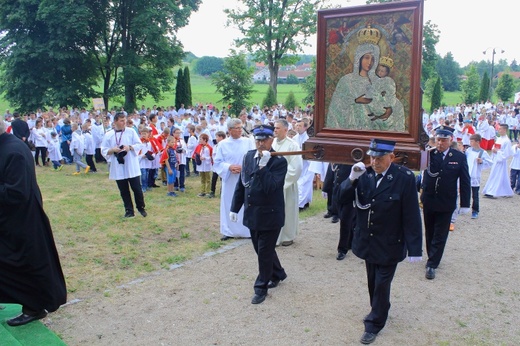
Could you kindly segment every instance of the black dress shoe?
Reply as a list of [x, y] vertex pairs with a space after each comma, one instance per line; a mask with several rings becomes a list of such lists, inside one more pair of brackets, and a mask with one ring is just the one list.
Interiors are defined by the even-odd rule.
[[262, 303], [265, 299], [267, 295], [267, 294], [262, 295], [256, 294], [255, 294], [252, 299], [251, 303], [254, 304], [258, 304]]
[[280, 279], [270, 280], [267, 287], [270, 288], [274, 288], [278, 286], [280, 282], [285, 280], [287, 278], [287, 274], [284, 278]]
[[134, 212], [128, 211], [126, 211], [124, 217], [127, 218], [131, 218], [135, 216]]
[[330, 218], [334, 215], [332, 213], [328, 212], [322, 217], [326, 218]]
[[224, 241], [226, 241], [230, 239], [234, 239], [232, 238], [234, 237], [224, 236], [219, 240]]
[[360, 340], [361, 343], [364, 344], [370, 344], [376, 340], [377, 334], [376, 333], [364, 332]]
[[141, 209], [140, 211], [139, 209], [139, 213], [144, 217], [148, 216], [147, 215], [147, 213], [145, 209]]
[[337, 261], [342, 260], [346, 258], [346, 253], [342, 252], [338, 252], [337, 257], [336, 255], [336, 259], [339, 260]]
[[435, 278], [435, 269], [430, 267], [426, 267], [426, 271], [425, 276], [427, 279], [431, 280]]
[[332, 217], [332, 218], [331, 222], [334, 223], [340, 222], [339, 221], [339, 217], [335, 215]]
[[41, 312], [34, 315], [30, 315], [23, 313], [18, 316], [11, 319], [7, 320], [7, 324], [10, 326], [19, 326], [24, 325], [33, 321], [41, 319], [47, 316], [47, 312], [43, 309]]

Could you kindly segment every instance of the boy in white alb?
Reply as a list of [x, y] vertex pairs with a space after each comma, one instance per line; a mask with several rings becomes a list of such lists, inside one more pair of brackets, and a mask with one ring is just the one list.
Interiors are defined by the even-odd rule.
[[511, 187], [514, 191], [515, 194], [520, 195], [520, 142], [512, 147], [513, 151], [513, 158], [510, 165], [510, 177]]
[[53, 164], [54, 171], [55, 170], [60, 170], [64, 167], [61, 163], [62, 157], [60, 149], [61, 149], [60, 142], [56, 132], [53, 131], [49, 134], [51, 135], [51, 139], [50, 139], [48, 144], [49, 158]]
[[78, 127], [78, 123], [71, 123], [72, 133], [72, 138], [69, 147], [71, 152], [73, 156], [73, 161], [76, 165], [76, 172], [72, 175], [79, 175], [81, 168], [85, 169], [85, 173], [88, 173], [90, 168], [89, 166], [82, 162], [82, 158], [85, 148], [84, 137]]
[[481, 137], [479, 134], [474, 134], [470, 136], [470, 147], [465, 151], [468, 163], [468, 169], [470, 174], [472, 195], [472, 218], [475, 219], [479, 216], [479, 192], [482, 169], [490, 167], [493, 162], [488, 153], [480, 147]]
[[507, 161], [513, 154], [511, 142], [507, 135], [508, 129], [508, 124], [501, 124], [498, 130], [499, 137], [497, 138], [492, 150], [492, 155], [493, 163], [489, 177], [483, 190], [484, 196], [489, 198], [500, 197], [509, 197], [513, 196], [513, 191], [511, 188], [507, 165]]

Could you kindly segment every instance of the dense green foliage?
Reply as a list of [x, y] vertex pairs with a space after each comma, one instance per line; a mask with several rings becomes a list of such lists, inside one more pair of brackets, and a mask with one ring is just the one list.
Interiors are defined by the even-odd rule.
[[442, 87], [447, 91], [454, 91], [459, 90], [460, 86], [460, 81], [459, 76], [462, 74], [462, 70], [457, 62], [455, 62], [452, 53], [448, 52], [444, 58], [439, 58], [436, 62], [436, 71], [441, 78], [442, 82]]
[[288, 95], [286, 99], [284, 104], [286, 109], [291, 110], [295, 108], [298, 104], [295, 97], [294, 93], [291, 90]]
[[190, 73], [188, 66], [185, 66], [183, 76], [183, 80], [185, 93], [184, 104], [187, 105], [193, 105], [192, 98], [191, 82]]
[[306, 104], [314, 104], [315, 100], [316, 84], [316, 59], [315, 56], [311, 63], [311, 65], [312, 73], [306, 78], [304, 84], [303, 82], [302, 86], [306, 93], [306, 95], [303, 99], [302, 102]]
[[197, 60], [195, 64], [194, 72], [200, 75], [209, 76], [218, 71], [221, 71], [223, 67], [223, 62], [224, 62], [222, 58], [208, 56], [204, 56]]
[[262, 102], [262, 107], [270, 107], [278, 103], [277, 101], [277, 97], [274, 92], [273, 88], [269, 85], [266, 95]]
[[433, 91], [431, 99], [431, 103], [430, 112], [433, 112], [434, 109], [438, 109], [441, 105], [441, 79], [442, 78], [438, 77], [437, 78]]
[[276, 97], [277, 93], [278, 73], [280, 66], [296, 63], [299, 57], [289, 55], [289, 53], [298, 53], [306, 43], [306, 39], [316, 32], [316, 11], [324, 1], [320, 0], [286, 0], [282, 1], [262, 0], [240, 0], [241, 4], [240, 9], [224, 9], [231, 23], [235, 24], [243, 35], [243, 37], [235, 40], [236, 45], [244, 48], [253, 55], [255, 61], [261, 61], [266, 63], [270, 72], [270, 84]]
[[467, 75], [467, 80], [463, 81], [461, 85], [462, 92], [463, 96], [463, 102], [467, 104], [478, 102], [480, 85], [479, 76], [474, 66], [472, 66], [469, 71]]
[[490, 99], [490, 88], [489, 90], [490, 84], [490, 80], [487, 72], [485, 72], [481, 82], [480, 88], [479, 99], [482, 103]]
[[186, 94], [184, 86], [183, 69], [179, 68], [177, 75], [175, 93], [175, 106], [178, 110], [181, 106], [181, 104], [187, 105], [185, 102], [186, 98]]
[[138, 100], [150, 95], [156, 100], [171, 88], [173, 81], [172, 68], [180, 63], [183, 55], [182, 46], [176, 37], [177, 30], [186, 25], [190, 14], [198, 9], [201, 0], [181, 0], [177, 1], [145, 0], [138, 1], [128, 0], [113, 1], [99, 0], [46, 0], [42, 1], [34, 0], [20, 1], [0, 0], [0, 31], [4, 33], [0, 40], [3, 66], [5, 77], [0, 85], [10, 103], [21, 109], [33, 109], [47, 105], [83, 105], [90, 97], [97, 96], [94, 87], [99, 79], [103, 79], [102, 94], [107, 108], [109, 98], [125, 95], [124, 109], [133, 110]]
[[495, 91], [497, 95], [497, 96], [500, 100], [505, 101], [509, 100], [513, 97], [515, 90], [515, 84], [512, 75], [508, 73], [504, 73], [499, 79], [497, 87]]
[[253, 90], [252, 76], [254, 69], [247, 66], [245, 55], [233, 52], [232, 55], [224, 59], [224, 66], [223, 71], [216, 72], [211, 76], [212, 82], [218, 92], [223, 95], [222, 99], [218, 101], [231, 104], [230, 114], [237, 116], [243, 108], [248, 106], [248, 101]]

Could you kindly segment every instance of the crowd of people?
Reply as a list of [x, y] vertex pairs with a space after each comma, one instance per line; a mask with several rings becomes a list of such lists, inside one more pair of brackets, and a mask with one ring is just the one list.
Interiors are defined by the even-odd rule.
[[[327, 213], [323, 216], [341, 224], [336, 260], [344, 260], [349, 250], [365, 261], [371, 310], [364, 320], [365, 330], [360, 342], [372, 343], [385, 324], [390, 307], [390, 287], [398, 263], [407, 257], [412, 262], [422, 261], [422, 227], [424, 223], [427, 261], [425, 279], [434, 280], [443, 255], [449, 232], [453, 231], [457, 215], [471, 212], [473, 220], [479, 217], [479, 199], [482, 169], [491, 168], [490, 175], [481, 193], [487, 198], [508, 197], [520, 193], [520, 145], [518, 141], [519, 107], [511, 105], [485, 103], [478, 105], [462, 105], [437, 109], [431, 114], [423, 113], [423, 129], [430, 137], [428, 167], [418, 175], [393, 163], [395, 141], [374, 138], [367, 153], [372, 166], [311, 162], [287, 153], [301, 151], [313, 121], [312, 108], [287, 110], [281, 104], [263, 108], [255, 106], [234, 117], [210, 104], [181, 109], [156, 107], [137, 110], [130, 114], [121, 109], [109, 112], [69, 109], [23, 114], [5, 112], [4, 130], [21, 139], [33, 152], [34, 166], [50, 166], [58, 172], [66, 164], [76, 164], [76, 175], [97, 173], [96, 164], [108, 164], [109, 179], [117, 182], [127, 218], [135, 217], [134, 204], [141, 216], [146, 217], [145, 193], [160, 181], [166, 188], [166, 197], [178, 197], [186, 190], [185, 177], [200, 176], [200, 199], [217, 197], [216, 183], [220, 179], [220, 232], [222, 241], [237, 238], [250, 238], [258, 257], [259, 273], [254, 285], [253, 305], [263, 303], [268, 292], [288, 277], [274, 248], [292, 245], [298, 234], [299, 212], [307, 208], [312, 201], [315, 177], [323, 180], [323, 194], [327, 201]], [[21, 314], [21, 324], [44, 317], [47, 311], [40, 308]], [[422, 222], [419, 206], [423, 209]]]

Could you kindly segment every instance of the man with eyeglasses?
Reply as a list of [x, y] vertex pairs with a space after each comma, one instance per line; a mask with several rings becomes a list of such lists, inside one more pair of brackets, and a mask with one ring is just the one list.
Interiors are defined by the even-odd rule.
[[243, 208], [238, 213], [238, 222], [230, 223], [229, 213], [235, 187], [239, 179], [242, 168], [243, 157], [248, 151], [254, 149], [254, 144], [252, 140], [246, 137], [242, 137], [242, 121], [237, 118], [232, 118], [227, 122], [228, 127], [229, 137], [221, 141], [217, 147], [217, 151], [214, 161], [213, 169], [222, 178], [222, 187], [220, 209], [220, 231], [222, 235], [221, 241], [225, 241], [237, 237], [250, 237], [250, 233], [248, 228], [242, 224], [243, 214]]

